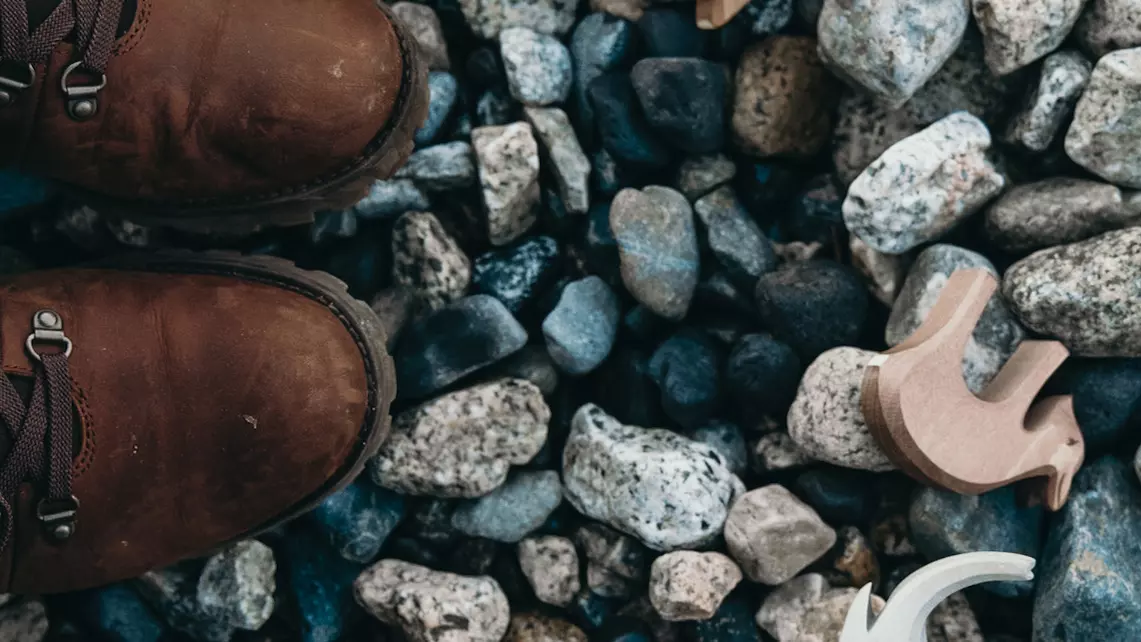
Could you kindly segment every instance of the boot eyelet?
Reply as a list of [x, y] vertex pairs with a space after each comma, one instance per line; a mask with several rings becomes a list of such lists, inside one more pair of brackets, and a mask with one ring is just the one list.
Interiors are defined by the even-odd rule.
[[31, 87], [36, 82], [36, 71], [33, 65], [27, 63], [27, 70], [26, 79], [16, 78], [0, 73], [0, 108], [6, 107], [14, 103], [20, 92]]
[[77, 61], [68, 66], [61, 77], [61, 87], [68, 100], [67, 105], [68, 114], [73, 120], [80, 121], [88, 120], [98, 113], [98, 102], [97, 95], [107, 84], [106, 74], [99, 71], [95, 77], [99, 80], [93, 84], [70, 84], [70, 75], [83, 66], [83, 61]]

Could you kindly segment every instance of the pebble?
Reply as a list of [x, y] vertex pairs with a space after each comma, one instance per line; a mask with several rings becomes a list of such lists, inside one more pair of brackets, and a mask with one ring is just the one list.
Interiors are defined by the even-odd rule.
[[543, 603], [564, 608], [570, 605], [581, 588], [580, 577], [580, 565], [577, 551], [571, 539], [558, 536], [539, 536], [527, 538], [519, 542], [517, 552], [520, 566], [536, 596]]
[[882, 303], [891, 307], [896, 299], [907, 272], [905, 256], [886, 254], [872, 248], [858, 237], [853, 235], [849, 239], [849, 248], [853, 265], [868, 281], [869, 292]]
[[499, 642], [507, 632], [510, 616], [507, 598], [495, 580], [485, 576], [471, 577], [436, 571], [422, 566], [388, 558], [379, 562], [362, 573], [354, 585], [356, 599], [363, 608], [382, 622], [398, 628], [410, 642]]
[[477, 126], [500, 126], [507, 125], [517, 120], [517, 106], [509, 91], [504, 87], [496, 86], [482, 93], [477, 100], [475, 113]]
[[731, 127], [734, 140], [742, 151], [753, 157], [782, 156], [800, 158], [810, 157], [824, 147], [832, 131], [834, 111], [840, 87], [818, 58], [816, 40], [810, 37], [790, 36], [773, 36], [750, 46], [741, 57], [736, 72], [736, 90], [732, 110]]
[[574, 24], [578, 1], [574, 0], [460, 0], [459, 5], [468, 25], [477, 36], [486, 40], [495, 40], [503, 30], [512, 27], [525, 27], [541, 33], [562, 36], [566, 34]]
[[1055, 518], [1036, 570], [1037, 582], [1033, 613], [1034, 642], [1112, 642], [1131, 639], [1141, 628], [1141, 605], [1135, 597], [1141, 593], [1141, 552], [1137, 544], [1137, 533], [1141, 531], [1141, 493], [1136, 480], [1122, 461], [1106, 456], [1088, 464], [1076, 475], [1068, 501]]
[[789, 345], [806, 361], [834, 347], [854, 344], [860, 337], [867, 317], [869, 302], [868, 292], [859, 278], [849, 267], [827, 260], [812, 260], [785, 264], [778, 270], [762, 275], [756, 286], [756, 297], [761, 321], [776, 339]]
[[514, 247], [494, 251], [480, 256], [474, 262], [472, 285], [473, 291], [492, 296], [498, 300], [514, 315], [523, 311], [557, 280], [559, 261], [559, 246], [555, 239], [545, 236], [537, 236], [529, 239]]
[[[896, 559], [913, 557], [918, 553], [910, 538], [909, 526], [907, 516], [902, 513], [890, 513], [880, 517], [872, 524], [869, 533], [876, 551], [885, 557]], [[890, 575], [887, 582], [890, 583]]]
[[46, 203], [52, 190], [48, 182], [40, 178], [26, 175], [10, 170], [0, 170], [0, 215], [6, 216], [10, 214], [15, 214], [24, 209], [40, 205]]
[[753, 611], [756, 603], [743, 594], [735, 594], [727, 598], [713, 618], [685, 624], [685, 639], [694, 641], [757, 642], [764, 642], [761, 634], [753, 620]]
[[986, 211], [986, 234], [1000, 248], [1012, 253], [1023, 253], [1048, 247], [1077, 242], [1117, 228], [1141, 225], [1141, 210], [1134, 211], [1125, 204], [1121, 190], [1114, 185], [1083, 179], [1064, 177], [1057, 177], [1018, 186], [1008, 191]]
[[579, 512], [632, 535], [654, 550], [664, 551], [700, 546], [710, 543], [721, 530], [731, 503], [744, 490], [741, 482], [728, 468], [723, 458], [716, 450], [665, 430], [625, 426], [592, 404], [586, 404], [575, 414], [563, 457], [563, 475], [566, 497]]
[[892, 470], [894, 466], [879, 447], [864, 420], [860, 405], [860, 394], [865, 367], [877, 353], [850, 347], [841, 347], [823, 353], [809, 366], [802, 379], [787, 419], [789, 434], [801, 449], [815, 459], [839, 466], [876, 472]]
[[464, 295], [471, 281], [471, 263], [457, 243], [444, 229], [435, 215], [429, 212], [410, 212], [401, 216], [394, 225], [392, 235], [393, 279], [395, 283], [412, 289], [431, 310], [439, 309]]
[[1082, 93], [1089, 82], [1092, 66], [1078, 51], [1066, 50], [1049, 55], [1043, 61], [1036, 84], [1032, 86], [1021, 108], [1010, 121], [1005, 138], [1008, 142], [1019, 145], [1033, 152], [1043, 152], [1048, 148], [1063, 125], [1072, 113]]
[[721, 553], [711, 552], [677, 551], [660, 556], [654, 562], [651, 568], [649, 584], [649, 598], [655, 610], [667, 621], [703, 620], [712, 618], [725, 598], [742, 579], [742, 572], [733, 560]]
[[793, 0], [761, 0], [748, 3], [742, 11], [745, 20], [749, 25], [751, 35], [759, 37], [767, 36], [783, 30], [791, 22], [793, 14]]
[[418, 187], [427, 192], [442, 192], [467, 188], [477, 183], [477, 174], [473, 150], [468, 142], [456, 141], [423, 148], [412, 154], [403, 167], [399, 169], [394, 177], [411, 179]]
[[629, 21], [636, 22], [644, 15], [645, 10], [649, 4], [649, 0], [590, 0], [590, 10], [596, 12], [604, 12], [613, 16], [624, 19]]
[[[932, 561], [953, 555], [981, 551], [1009, 552], [1035, 557], [1039, 555], [1042, 544], [1042, 528], [1046, 520], [1042, 507], [1019, 507], [1014, 487], [1006, 487], [977, 496], [965, 496], [938, 489], [922, 487], [913, 496], [909, 511], [909, 522], [911, 538], [915, 546], [927, 559]], [[1033, 589], [1033, 582], [1002, 582], [983, 584], [982, 589], [1006, 598], [1029, 596]]]
[[359, 222], [355, 213], [351, 210], [316, 212], [313, 224], [310, 228], [310, 241], [313, 245], [317, 246], [330, 244], [337, 240], [351, 238], [357, 234], [359, 227]]
[[[885, 340], [889, 346], [897, 346], [917, 330], [930, 312], [952, 273], [961, 269], [982, 269], [998, 277], [997, 271], [991, 262], [980, 254], [950, 244], [936, 244], [921, 252], [912, 267], [891, 312], [885, 331]], [[968, 387], [974, 392], [980, 393], [1015, 351], [1025, 337], [1025, 333], [1006, 305], [1001, 295], [996, 292], [989, 301], [965, 349], [962, 364], [963, 375]]]
[[508, 630], [502, 642], [589, 642], [586, 634], [580, 629], [567, 621], [536, 614], [518, 614], [512, 616]]
[[515, 543], [540, 527], [561, 503], [563, 489], [556, 471], [521, 471], [509, 477], [503, 485], [481, 498], [460, 503], [452, 515], [453, 526], [466, 535], [506, 543]]
[[890, 108], [898, 108], [906, 102], [932, 77], [954, 52], [962, 40], [970, 19], [970, 8], [965, 0], [916, 4], [908, 0], [825, 0], [818, 24], [821, 57], [843, 78], [867, 91]]
[[483, 497], [505, 483], [510, 465], [524, 465], [538, 453], [546, 440], [550, 412], [538, 388], [528, 381], [505, 379], [449, 393], [400, 414], [394, 419], [391, 434], [372, 462], [372, 478], [377, 484], [403, 493], [441, 497]]
[[431, 204], [426, 194], [412, 180], [406, 179], [375, 181], [365, 198], [358, 202], [352, 210], [358, 217], [369, 220], [390, 218], [411, 211], [424, 211], [431, 208]]
[[996, 75], [1005, 75], [1022, 68], [1057, 49], [1067, 37], [1079, 17], [1086, 0], [972, 0], [973, 12], [984, 39], [987, 64]]
[[40, 642], [46, 638], [49, 626], [49, 621], [44, 603], [37, 599], [26, 599], [0, 608], [0, 640], [7, 642]]
[[[858, 592], [856, 588], [832, 588], [821, 574], [809, 573], [790, 580], [768, 595], [756, 615], [756, 624], [779, 642], [832, 642], [838, 638], [848, 611]], [[886, 605], [882, 599], [873, 594], [871, 602], [873, 612], [878, 613]]]
[[960, 592], [951, 595], [936, 606], [929, 617], [926, 630], [928, 642], [987, 642], [988, 638], [984, 638], [975, 615], [965, 595]]
[[445, 71], [431, 71], [428, 75], [428, 85], [430, 93], [430, 98], [427, 118], [415, 134], [414, 141], [417, 146], [426, 146], [433, 142], [441, 133], [459, 98], [459, 86], [455, 76]]
[[346, 560], [303, 528], [289, 532], [278, 548], [282, 556], [286, 579], [282, 596], [295, 606], [300, 625], [300, 642], [338, 642], [345, 633], [356, 609], [351, 586], [363, 566]]
[[869, 520], [875, 509], [877, 490], [873, 483], [874, 477], [866, 473], [850, 469], [825, 466], [803, 472], [795, 478], [794, 487], [798, 495], [804, 498], [828, 523], [864, 524]]
[[696, 442], [704, 444], [718, 451], [722, 456], [731, 472], [741, 477], [746, 472], [748, 464], [748, 448], [743, 434], [740, 428], [734, 424], [719, 420], [713, 420], [684, 434], [689, 438]]
[[755, 423], [765, 416], [784, 416], [794, 399], [803, 368], [802, 363], [792, 348], [767, 334], [748, 334], [741, 337], [734, 346], [729, 356], [726, 371], [726, 384], [730, 397], [746, 418]]
[[1136, 260], [1141, 253], [1141, 227], [1107, 233], [1089, 240], [1041, 251], [1020, 261], [1007, 270], [1003, 283], [1003, 294], [1022, 323], [1032, 331], [1061, 340], [1075, 356], [1112, 356], [1141, 357], [1141, 298], [1137, 294], [1137, 284], [1141, 279], [1141, 263]]
[[1077, 104], [1073, 121], [1066, 136], [1065, 149], [1068, 156], [1083, 167], [1109, 181], [1125, 187], [1141, 188], [1141, 154], [1136, 143], [1141, 134], [1141, 116], [1134, 107], [1141, 101], [1141, 77], [1135, 72], [1141, 65], [1141, 47], [1112, 52], [1101, 58], [1094, 67], [1089, 83]]
[[1099, 58], [1115, 50], [1141, 46], [1141, 4], [1136, 0], [1092, 0], [1074, 28], [1074, 35], [1086, 50], [1092, 53], [1095, 58]]
[[772, 586], [783, 584], [828, 552], [836, 542], [836, 532], [819, 518], [816, 512], [779, 484], [772, 484], [744, 493], [733, 505], [725, 523], [724, 536], [729, 553], [740, 565], [746, 576], [752, 581]]
[[762, 436], [754, 443], [751, 454], [754, 472], [760, 475], [767, 475], [796, 468], [804, 467], [814, 462], [813, 458], [802, 450], [798, 446], [786, 432], [772, 432]]
[[595, 135], [594, 106], [588, 95], [588, 89], [593, 81], [608, 71], [614, 70], [626, 64], [633, 55], [637, 38], [633, 24], [606, 13], [592, 13], [584, 18], [574, 30], [570, 45], [574, 68], [574, 94], [578, 117], [576, 121], [581, 138], [581, 142], [588, 146], [592, 145]]
[[693, 208], [704, 227], [706, 242], [715, 257], [728, 272], [729, 276], [743, 287], [752, 288], [761, 274], [775, 270], [778, 262], [773, 246], [738, 199], [732, 186], [723, 186], [695, 201]]
[[390, 6], [392, 12], [411, 32], [416, 40], [425, 63], [430, 70], [448, 71], [450, 67], [450, 63], [447, 42], [439, 18], [431, 7], [413, 2], [398, 2]]
[[575, 376], [587, 374], [597, 368], [608, 356], [616, 339], [621, 312], [620, 305], [617, 297], [601, 278], [593, 275], [571, 283], [564, 288], [555, 309], [543, 320], [542, 329], [548, 351], [555, 363], [563, 372]]
[[610, 227], [618, 246], [622, 280], [634, 298], [658, 315], [673, 320], [681, 319], [688, 310], [699, 276], [699, 253], [697, 237], [691, 206], [684, 196], [669, 188], [653, 185], [640, 190], [627, 188], [618, 193], [611, 204]]
[[[116, 642], [159, 642], [169, 635], [166, 625], [158, 619], [152, 610], [141, 598], [128, 582], [121, 582], [86, 592], [82, 595], [77, 615], [81, 622], [89, 628], [100, 640], [107, 639]], [[0, 598], [0, 613], [3, 613], [3, 604], [8, 602]]]
[[329, 496], [308, 516], [326, 539], [329, 545], [344, 559], [361, 564], [370, 562], [376, 558], [385, 542], [406, 514], [404, 496], [362, 481], [350, 485], [343, 490]]
[[530, 125], [523, 121], [508, 125], [480, 127], [472, 130], [472, 143], [475, 149], [487, 218], [488, 236], [492, 244], [498, 246], [509, 244], [528, 231], [536, 221], [540, 198], [538, 146]]
[[633, 88], [648, 123], [661, 139], [685, 152], [698, 154], [717, 152], [724, 144], [724, 117], [728, 88], [728, 81], [725, 69], [720, 65], [698, 58], [671, 57], [667, 58], [645, 58], [634, 65], [630, 75]]
[[843, 206], [844, 221], [849, 229], [875, 250], [890, 254], [901, 254], [923, 243], [936, 239], [976, 211], [1001, 192], [1006, 180], [985, 155], [991, 144], [990, 135], [984, 123], [967, 112], [956, 112], [891, 147], [852, 183]]
[[708, 43], [708, 32], [699, 28], [694, 19], [692, 12], [684, 12], [668, 6], [658, 6], [649, 8], [637, 22], [638, 30], [641, 36], [644, 57], [648, 59], [659, 58], [699, 58], [705, 55]]
[[648, 568], [646, 549], [634, 539], [598, 523], [586, 523], [575, 532], [575, 539], [585, 555], [587, 562], [587, 583], [590, 590], [603, 597], [629, 599], [637, 589], [644, 587]]
[[860, 588], [867, 584], [878, 585], [880, 580], [880, 565], [870, 542], [856, 526], [841, 526], [837, 531], [837, 543], [824, 560], [829, 566], [828, 574], [831, 585]]
[[586, 213], [590, 205], [589, 180], [591, 165], [576, 136], [570, 120], [562, 109], [528, 107], [523, 110], [526, 117], [542, 145], [547, 160], [559, 186], [559, 194], [568, 214], [577, 215]]
[[628, 73], [611, 72], [596, 78], [590, 84], [587, 91], [602, 146], [620, 166], [636, 171], [650, 171], [663, 169], [671, 162], [671, 151], [654, 132], [638, 106], [637, 96]]
[[499, 300], [487, 295], [479, 294], [460, 299], [418, 320], [403, 330], [394, 353], [401, 397], [408, 399], [425, 398], [469, 374], [503, 359], [520, 350], [527, 343], [527, 333]]
[[689, 156], [680, 163], [676, 180], [676, 188], [692, 202], [697, 200], [721, 186], [733, 180], [737, 172], [736, 164], [729, 157], [719, 153], [705, 155]]
[[1068, 385], [1074, 399], [1074, 411], [1085, 440], [1088, 460], [1090, 453], [1112, 450], [1121, 442], [1128, 439], [1136, 423], [1133, 417], [1141, 417], [1141, 359], [1095, 359], [1079, 361], [1072, 365], [1074, 371]]
[[661, 395], [661, 405], [667, 416], [683, 427], [692, 428], [704, 423], [716, 413], [722, 402], [721, 387], [721, 376], [723, 357], [718, 347], [709, 336], [698, 330], [684, 329], [662, 343], [653, 354], [648, 365], [649, 376], [658, 385]]
[[502, 58], [506, 72], [509, 90], [514, 98], [526, 105], [541, 106], [564, 102], [570, 94], [573, 75], [570, 53], [565, 46], [554, 37], [521, 27], [512, 27], [502, 31], [499, 36]]

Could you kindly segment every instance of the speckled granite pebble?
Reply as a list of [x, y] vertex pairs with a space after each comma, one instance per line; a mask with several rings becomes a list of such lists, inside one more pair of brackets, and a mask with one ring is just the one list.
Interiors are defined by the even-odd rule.
[[726, 596], [742, 579], [742, 573], [734, 561], [722, 553], [712, 552], [677, 551], [663, 555], [655, 560], [651, 568], [649, 590], [649, 598], [656, 611], [667, 621], [705, 620], [713, 616]]
[[518, 101], [531, 106], [542, 106], [565, 101], [571, 91], [572, 71], [570, 52], [557, 38], [525, 28], [513, 27], [503, 30], [499, 35], [502, 57], [511, 94]]
[[1021, 253], [1083, 240], [1110, 230], [1141, 224], [1141, 212], [1127, 207], [1121, 190], [1113, 185], [1096, 181], [1064, 177], [1058, 177], [1014, 187], [989, 207], [986, 213], [986, 234], [996, 245], [1012, 253]]
[[836, 532], [819, 518], [816, 512], [779, 484], [772, 484], [745, 493], [733, 505], [726, 522], [724, 534], [728, 550], [750, 580], [772, 586], [779, 585], [791, 579], [826, 553], [836, 542]]
[[434, 214], [427, 212], [409, 212], [400, 217], [394, 225], [392, 234], [393, 258], [393, 282], [416, 290], [420, 299], [431, 309], [437, 309], [463, 296], [471, 280], [471, 263], [466, 255], [451, 236], [446, 232]]
[[984, 37], [987, 63], [994, 73], [1004, 75], [1017, 70], [1058, 48], [1068, 35], [1079, 17], [1086, 0], [972, 0], [973, 13]]
[[576, 136], [570, 120], [562, 109], [555, 108], [526, 107], [524, 112], [541, 144], [550, 167], [559, 185], [559, 193], [564, 206], [569, 214], [585, 214], [590, 206], [589, 180], [591, 166]]
[[1008, 142], [1018, 144], [1033, 152], [1041, 152], [1047, 149], [1066, 120], [1072, 113], [1090, 78], [1092, 65], [1081, 53], [1074, 51], [1061, 51], [1046, 57], [1041, 67], [1037, 83], [1032, 86], [1021, 108], [1010, 121], [1005, 137]]
[[506, 245], [523, 234], [535, 223], [540, 198], [538, 146], [529, 124], [521, 122], [503, 126], [480, 127], [472, 130], [472, 144], [475, 149], [487, 215], [488, 237], [493, 245]]
[[522, 540], [517, 547], [518, 560], [522, 571], [540, 601], [551, 605], [563, 607], [569, 606], [580, 589], [580, 567], [579, 558], [574, 543], [568, 538], [557, 536], [536, 536]]
[[1065, 149], [1070, 158], [1090, 171], [1109, 181], [1125, 187], [1141, 188], [1141, 114], [1136, 107], [1141, 101], [1141, 47], [1113, 52], [1100, 59], [1094, 68], [1088, 86], [1078, 102], [1073, 120], [1065, 140]]
[[1141, 0], [1091, 0], [1087, 3], [1085, 11], [1075, 27], [1074, 33], [1078, 40], [1096, 59], [1114, 50], [1141, 46]]

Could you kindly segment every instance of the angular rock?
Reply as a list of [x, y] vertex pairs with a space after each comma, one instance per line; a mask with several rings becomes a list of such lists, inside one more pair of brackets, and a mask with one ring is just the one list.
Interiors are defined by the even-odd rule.
[[810, 157], [820, 150], [827, 141], [832, 131], [833, 121], [832, 117], [840, 88], [818, 57], [816, 39], [796, 36], [773, 36], [749, 47], [742, 56], [736, 71], [736, 87], [731, 123], [734, 140], [740, 149], [751, 156], [760, 157], [780, 156]]
[[589, 147], [596, 136], [593, 104], [588, 95], [588, 89], [592, 82], [606, 72], [621, 67], [633, 54], [636, 44], [637, 36], [632, 24], [607, 13], [592, 13], [584, 18], [575, 28], [570, 45], [574, 67], [574, 93], [577, 117], [576, 122], [583, 143]]
[[595, 275], [566, 285], [555, 308], [544, 320], [542, 327], [548, 351], [556, 364], [562, 371], [572, 375], [584, 375], [598, 367], [610, 353], [617, 335], [621, 311], [618, 298], [602, 279]]
[[[421, 149], [411, 155], [405, 165], [396, 173], [395, 177], [411, 179], [418, 187], [429, 192], [441, 192], [466, 188], [476, 184], [477, 174], [473, 150], [467, 142], [457, 141], [435, 145]], [[409, 2], [399, 3], [420, 6]]]
[[684, 427], [696, 427], [711, 418], [719, 408], [722, 400], [721, 385], [722, 355], [710, 337], [699, 331], [686, 329], [676, 334], [661, 344], [652, 356], [648, 366], [648, 374], [660, 389], [662, 408], [669, 417]]
[[1097, 59], [1114, 50], [1141, 46], [1141, 4], [1136, 0], [1092, 0], [1086, 5], [1086, 9], [1074, 29], [1074, 34], [1085, 49]]
[[450, 67], [447, 43], [440, 21], [434, 10], [429, 6], [413, 2], [397, 2], [390, 7], [393, 13], [409, 28], [418, 44], [425, 63], [430, 70], [438, 70], [447, 71]]
[[565, 112], [557, 108], [548, 108], [526, 107], [523, 112], [532, 126], [541, 143], [550, 168], [558, 183], [560, 196], [568, 214], [585, 214], [590, 207], [589, 180], [591, 166], [575, 134], [570, 121]]
[[986, 215], [986, 234], [996, 245], [1010, 252], [1025, 252], [1084, 240], [1107, 231], [1141, 224], [1141, 211], [1133, 211], [1125, 204], [1121, 190], [1115, 186], [1095, 181], [1064, 177], [1057, 177], [1015, 187], [1005, 194], [988, 209]]
[[520, 614], [511, 616], [509, 629], [502, 642], [589, 642], [586, 634], [580, 629], [567, 621], [535, 614]]
[[907, 0], [825, 0], [818, 24], [821, 57], [843, 78], [864, 89], [893, 109], [901, 106], [943, 65], [959, 45], [970, 19], [970, 10], [967, 1], [914, 3]]
[[476, 35], [487, 40], [495, 40], [504, 29], [512, 27], [525, 27], [541, 33], [561, 36], [566, 34], [573, 25], [578, 4], [577, 0], [460, 0], [459, 5], [468, 24]]
[[756, 284], [756, 297], [761, 320], [774, 337], [792, 347], [803, 359], [808, 360], [831, 348], [856, 343], [861, 335], [869, 307], [868, 293], [862, 283], [850, 268], [828, 260], [812, 260], [786, 264], [776, 271], [764, 274]]
[[726, 269], [730, 277], [744, 286], [752, 287], [760, 276], [775, 269], [777, 265], [777, 258], [772, 245], [737, 198], [733, 189], [728, 186], [723, 186], [694, 202], [694, 211], [704, 225], [707, 243], [717, 259]]
[[1035, 332], [1059, 339], [1077, 356], [1141, 356], [1141, 297], [1137, 296], [1137, 283], [1141, 278], [1141, 228], [1131, 228], [1104, 234], [1085, 241], [1040, 251], [1020, 261], [1007, 270], [1003, 282], [1003, 294], [1024, 325]]
[[571, 56], [566, 47], [554, 37], [521, 27], [512, 27], [502, 31], [499, 36], [503, 63], [505, 68], [510, 92], [515, 99], [529, 106], [542, 106], [565, 101], [569, 95], [573, 77]]
[[619, 165], [637, 171], [650, 171], [664, 168], [671, 161], [671, 152], [662, 139], [653, 131], [638, 107], [637, 98], [628, 73], [611, 72], [596, 78], [589, 84], [587, 92], [603, 148], [608, 152]]
[[683, 317], [688, 309], [699, 275], [699, 252], [692, 210], [687, 199], [676, 191], [663, 187], [650, 185], [642, 190], [624, 189], [612, 201], [610, 213], [610, 227], [618, 245], [622, 279], [630, 293], [641, 303], [660, 316], [675, 320]]
[[1088, 85], [1077, 104], [1073, 121], [1065, 139], [1065, 151], [1070, 158], [1090, 171], [1113, 183], [1126, 187], [1141, 188], [1141, 147], [1137, 144], [1141, 137], [1141, 115], [1136, 108], [1141, 99], [1141, 75], [1136, 72], [1141, 66], [1141, 47], [1112, 52], [1100, 59], [1094, 68]]
[[742, 580], [742, 574], [738, 566], [729, 557], [717, 552], [700, 553], [692, 551], [678, 551], [663, 555], [656, 559], [651, 568], [649, 591], [649, 598], [656, 611], [667, 621], [705, 620], [713, 617], [726, 596]]
[[1072, 113], [1090, 78], [1092, 66], [1079, 52], [1069, 50], [1057, 52], [1045, 58], [1036, 84], [1032, 86], [1021, 108], [1011, 120], [1004, 139], [1034, 152], [1042, 152], [1047, 149], [1066, 120]]
[[567, 498], [578, 511], [637, 537], [650, 548], [663, 551], [699, 546], [709, 543], [720, 531], [732, 502], [744, 487], [716, 450], [662, 429], [649, 429], [623, 425], [592, 404], [586, 404], [575, 415], [564, 453], [563, 475]]
[[404, 496], [362, 481], [353, 484], [325, 499], [309, 516], [333, 550], [346, 560], [363, 564], [375, 559], [384, 543], [406, 514]]
[[836, 543], [836, 532], [821, 520], [812, 509], [779, 484], [773, 484], [744, 493], [733, 505], [726, 520], [724, 534], [729, 553], [740, 565], [746, 576], [753, 581], [773, 586], [783, 584], [826, 553]]
[[444, 497], [482, 497], [506, 482], [509, 466], [525, 464], [537, 454], [546, 440], [550, 411], [537, 387], [527, 381], [504, 379], [447, 394], [398, 415], [393, 422], [392, 433], [371, 463], [372, 480], [380, 485], [403, 493]]
[[392, 234], [393, 280], [396, 284], [411, 288], [430, 310], [438, 309], [463, 296], [471, 280], [471, 262], [455, 241], [444, 229], [435, 215], [429, 212], [410, 212], [401, 216], [394, 225]]
[[459, 95], [459, 87], [456, 78], [451, 74], [445, 71], [431, 71], [428, 76], [428, 84], [430, 92], [430, 102], [427, 116], [425, 121], [416, 132], [414, 139], [417, 146], [424, 146], [430, 144], [439, 137], [455, 106]]
[[472, 131], [472, 142], [476, 153], [487, 218], [489, 240], [494, 245], [500, 246], [510, 243], [530, 229], [536, 219], [539, 202], [539, 168], [538, 147], [529, 124], [521, 122], [503, 126], [478, 127]]
[[549, 236], [537, 236], [529, 239], [512, 248], [497, 250], [476, 258], [473, 271], [473, 290], [495, 297], [513, 314], [520, 313], [557, 279], [559, 252], [558, 242]]
[[365, 219], [381, 219], [393, 217], [409, 211], [422, 211], [430, 209], [431, 204], [426, 194], [418, 187], [414, 181], [406, 179], [376, 181], [371, 185], [368, 195], [353, 207], [353, 212], [359, 217]]
[[539, 536], [527, 538], [519, 542], [517, 551], [519, 563], [523, 573], [540, 601], [554, 606], [565, 607], [569, 606], [580, 589], [580, 566], [577, 551], [572, 541], [564, 537], [554, 536]]
[[718, 151], [723, 146], [725, 105], [728, 87], [725, 70], [717, 64], [698, 58], [671, 57], [667, 58], [644, 58], [633, 67], [630, 76], [633, 88], [648, 123], [665, 142], [689, 153], [710, 153]]
[[506, 543], [515, 543], [541, 526], [562, 501], [562, 488], [557, 471], [522, 471], [513, 475], [501, 486], [486, 496], [459, 504], [452, 516], [453, 527], [466, 535]]
[[1086, 0], [972, 0], [973, 13], [984, 37], [987, 64], [996, 75], [1006, 75], [1025, 66], [1058, 48], [1068, 35], [1079, 17]]
[[809, 366], [802, 379], [796, 397], [788, 414], [788, 433], [801, 449], [814, 458], [834, 465], [877, 472], [892, 470], [894, 466], [879, 447], [865, 422], [860, 406], [860, 396], [865, 367], [877, 353], [849, 347], [840, 347], [824, 353]]
[[436, 571], [425, 567], [397, 560], [388, 559], [379, 562], [362, 573], [354, 585], [356, 599], [363, 608], [380, 621], [400, 629], [410, 642], [499, 642], [507, 631], [510, 617], [508, 601], [498, 583], [490, 577], [471, 577]]
[[692, 202], [698, 199], [724, 184], [729, 183], [736, 175], [736, 164], [729, 158], [722, 154], [713, 154], [687, 157], [679, 166], [676, 182], [676, 188]]
[[49, 621], [44, 603], [37, 599], [26, 599], [0, 608], [0, 640], [7, 642], [40, 642], [46, 638], [49, 626]]

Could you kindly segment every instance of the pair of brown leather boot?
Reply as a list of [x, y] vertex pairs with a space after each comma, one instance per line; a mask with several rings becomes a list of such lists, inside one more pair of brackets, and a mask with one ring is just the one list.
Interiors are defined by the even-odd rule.
[[[96, 267], [24, 274], [0, 283], [0, 592], [46, 593], [80, 589], [132, 576], [258, 533], [307, 510], [352, 480], [386, 435], [395, 380], [380, 321], [335, 278], [270, 258], [172, 253], [128, 258]], [[426, 78], [411, 37], [376, 0], [194, 0], [0, 0], [0, 164], [55, 179], [105, 214], [196, 229], [241, 229], [304, 222], [318, 209], [348, 206], [362, 197], [373, 180], [390, 176], [407, 157], [427, 108]]]

